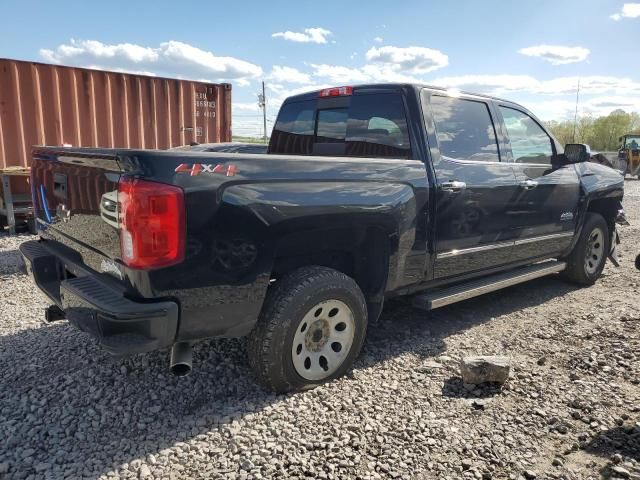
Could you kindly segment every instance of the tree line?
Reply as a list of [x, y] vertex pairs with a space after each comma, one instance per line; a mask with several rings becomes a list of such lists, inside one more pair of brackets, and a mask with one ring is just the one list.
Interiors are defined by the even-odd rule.
[[595, 118], [591, 116], [584, 116], [574, 120], [553, 121], [546, 123], [549, 129], [561, 144], [574, 143], [581, 143], [588, 144], [593, 151], [616, 151], [620, 146], [619, 137], [627, 133], [640, 130], [640, 116], [637, 112], [628, 113], [622, 110], [618, 109], [605, 116]]

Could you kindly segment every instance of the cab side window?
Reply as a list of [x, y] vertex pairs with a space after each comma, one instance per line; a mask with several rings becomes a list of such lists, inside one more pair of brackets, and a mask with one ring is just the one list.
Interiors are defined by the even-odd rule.
[[518, 110], [506, 107], [500, 106], [500, 110], [504, 120], [515, 163], [527, 163], [547, 165], [551, 165], [553, 154], [552, 142], [550, 137], [542, 128], [539, 124], [528, 115]]
[[407, 124], [402, 97], [397, 94], [380, 94], [372, 95], [353, 96], [351, 104], [346, 135], [346, 155], [351, 156], [406, 159], [411, 157], [411, 151]]
[[434, 118], [439, 148], [443, 156], [455, 159], [488, 162], [499, 162], [500, 160], [496, 135], [493, 122], [487, 104], [480, 101], [433, 95], [430, 102]]

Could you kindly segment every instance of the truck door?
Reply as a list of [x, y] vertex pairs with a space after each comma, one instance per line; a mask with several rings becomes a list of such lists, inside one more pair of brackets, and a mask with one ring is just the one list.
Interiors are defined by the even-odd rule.
[[489, 104], [482, 97], [458, 96], [447, 96], [443, 93], [422, 91], [431, 98], [423, 102], [426, 110], [430, 111], [432, 122], [426, 117], [428, 128], [434, 128], [437, 141], [437, 149], [431, 148], [433, 165], [437, 181], [436, 196], [435, 258], [434, 279], [465, 274], [501, 266], [510, 262], [514, 238], [509, 228], [509, 216], [518, 187], [511, 164], [502, 161], [496, 132]]
[[515, 261], [551, 256], [563, 252], [570, 244], [575, 231], [580, 189], [580, 183], [575, 167], [571, 165], [559, 166], [555, 159], [557, 154], [555, 142], [535, 118], [515, 106], [499, 105], [498, 112], [501, 117], [506, 140], [505, 156], [512, 160], [518, 186], [514, 211], [509, 217], [512, 223], [510, 227], [516, 236], [513, 256]]

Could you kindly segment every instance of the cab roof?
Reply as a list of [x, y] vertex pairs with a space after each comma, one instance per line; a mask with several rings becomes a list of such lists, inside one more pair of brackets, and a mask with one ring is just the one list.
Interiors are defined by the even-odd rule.
[[[513, 101], [485, 94], [465, 91], [426, 84], [416, 83], [372, 83], [370, 84], [361, 84], [353, 85], [353, 94], [360, 92], [374, 93], [395, 92], [408, 89], [419, 90], [426, 89], [434, 91], [447, 92], [454, 92], [459, 95], [473, 96], [511, 104], [525, 108]], [[284, 102], [318, 99], [319, 93], [326, 89], [319, 89], [288, 97]], [[328, 87], [331, 88], [339, 88], [337, 87]]]

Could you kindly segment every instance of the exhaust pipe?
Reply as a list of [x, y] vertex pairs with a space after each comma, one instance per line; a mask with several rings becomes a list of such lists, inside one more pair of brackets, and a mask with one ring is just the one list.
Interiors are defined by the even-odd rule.
[[170, 369], [175, 376], [182, 377], [188, 375], [192, 369], [192, 348], [190, 344], [185, 342], [181, 342], [173, 345], [170, 358]]

